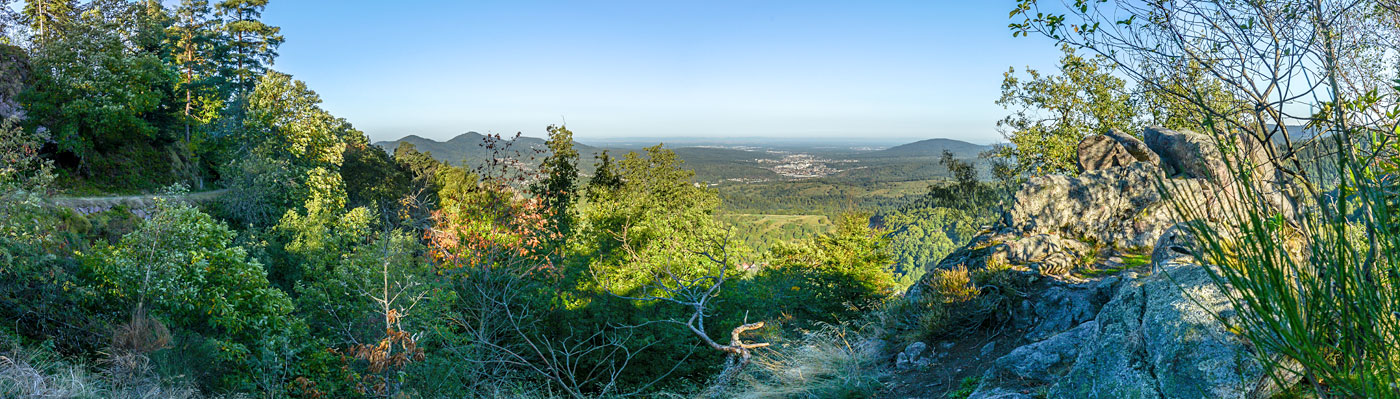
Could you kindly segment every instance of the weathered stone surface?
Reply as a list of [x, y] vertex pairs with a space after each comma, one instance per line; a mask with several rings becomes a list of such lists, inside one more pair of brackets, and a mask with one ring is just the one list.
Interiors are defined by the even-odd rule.
[[971, 399], [1034, 399], [1035, 397], [1017, 392], [1012, 390], [1001, 388], [993, 388], [986, 391], [977, 391], [968, 398]]
[[1149, 248], [1164, 229], [1170, 225], [1170, 209], [1162, 200], [1157, 184], [1161, 179], [1161, 169], [1148, 163], [1138, 162], [1124, 167], [1089, 172], [1077, 177], [1054, 175], [1035, 177], [1026, 182], [1015, 196], [1007, 221], [1012, 230], [1025, 234], [1059, 233], [1064, 236], [1096, 241], [1120, 248]]
[[1077, 164], [1080, 172], [1093, 171], [1128, 165], [1138, 160], [1119, 142], [1105, 135], [1093, 135], [1085, 138], [1077, 144]]
[[1152, 265], [1164, 264], [1171, 262], [1193, 262], [1200, 254], [1200, 249], [1197, 244], [1192, 233], [1186, 224], [1177, 224], [1168, 229], [1158, 240], [1154, 247], [1151, 257]]
[[1160, 166], [1161, 160], [1159, 155], [1148, 147], [1143, 141], [1129, 134], [1114, 129], [1103, 134], [1116, 141], [1130, 154], [1138, 161]]
[[928, 348], [927, 344], [920, 342], [915, 342], [910, 344], [896, 356], [896, 368], [900, 370], [904, 370], [928, 367], [933, 361], [932, 352], [926, 356], [925, 352]]
[[1161, 156], [1163, 168], [1168, 175], [1180, 175], [1184, 177], [1210, 179], [1214, 181], [1228, 181], [1228, 172], [1221, 175], [1220, 171], [1227, 169], [1215, 141], [1209, 135], [1188, 131], [1179, 131], [1158, 127], [1150, 127], [1144, 130], [1144, 142], [1148, 147]]
[[[1238, 220], [1242, 197], [1263, 198], [1272, 205], [1285, 205], [1279, 186], [1265, 149], [1244, 136], [1229, 138], [1233, 165], [1249, 168], [1251, 185], [1243, 185], [1227, 167], [1214, 138], [1196, 133], [1153, 128], [1145, 132], [1146, 142], [1115, 131], [1094, 140], [1088, 148], [1117, 146], [1133, 160], [1109, 157], [1102, 169], [1088, 170], [1076, 177], [1056, 175], [1031, 178], [1016, 194], [1002, 223], [944, 259], [938, 267], [965, 266], [973, 270], [995, 264], [1011, 264], [1017, 272], [1050, 279], [1030, 280], [1038, 288], [1012, 311], [1012, 325], [1029, 343], [996, 360], [972, 398], [1263, 398], [1283, 390], [1297, 380], [1274, 382], [1247, 343], [1224, 328], [1216, 316], [1234, 317], [1227, 297], [1209, 276], [1209, 266], [1196, 265], [1199, 246], [1182, 219], [1194, 219], [1228, 229], [1223, 220]], [[1144, 253], [1150, 248], [1153, 272], [1145, 278], [1129, 270], [1117, 276], [1083, 282], [1083, 275], [1061, 276], [1094, 254]]]
[[1204, 266], [1188, 263], [1171, 262], [1157, 266], [1158, 272], [1150, 277], [1126, 284], [1098, 315], [1095, 338], [1083, 346], [1071, 369], [1049, 390], [1050, 398], [1237, 398], [1268, 397], [1266, 392], [1258, 392], [1261, 386], [1268, 386], [1264, 367], [1258, 363], [1246, 342], [1228, 331], [1214, 316], [1233, 317], [1228, 300], [1210, 279]]
[[1068, 253], [1076, 256], [1088, 251], [1089, 246], [1083, 242], [1064, 238], [1054, 234], [1035, 234], [1013, 240], [1008, 240], [1005, 244], [1007, 248], [1007, 261], [1018, 264], [1025, 264], [1042, 261], [1055, 253]]
[[1078, 356], [1080, 348], [1084, 343], [1092, 340], [1092, 336], [1097, 330], [1096, 322], [1089, 321], [1075, 328], [1044, 340], [1017, 348], [1010, 353], [996, 360], [993, 367], [985, 373], [977, 389], [969, 398], [992, 398], [1001, 393], [1017, 391], [1033, 387], [1053, 384], [1059, 376], [1063, 374]]
[[1026, 332], [1025, 338], [1032, 341], [1038, 341], [1070, 329], [1083, 323], [1095, 319], [1102, 307], [1111, 298], [1119, 280], [1116, 275], [1097, 282], [1068, 285], [1057, 285], [1043, 291], [1031, 304], [1033, 321], [1027, 324], [1035, 325]]

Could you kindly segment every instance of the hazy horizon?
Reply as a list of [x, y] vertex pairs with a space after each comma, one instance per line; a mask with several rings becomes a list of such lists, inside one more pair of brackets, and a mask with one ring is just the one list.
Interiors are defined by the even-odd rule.
[[345, 118], [376, 141], [393, 140], [411, 134], [442, 141], [468, 131], [543, 136], [546, 125], [566, 123], [581, 141], [622, 138], [743, 137], [830, 139], [865, 136], [892, 143], [946, 137], [985, 145], [1001, 140], [994, 123], [1007, 113], [996, 104], [1002, 75], [1009, 66], [1047, 68], [1059, 57], [1054, 45], [1043, 39], [1012, 38], [1005, 26], [1009, 2], [980, 3], [902, 2], [859, 4], [788, 2], [757, 4], [734, 2], [695, 4], [636, 2], [593, 4], [554, 2], [459, 2], [414, 0], [383, 8], [357, 0], [331, 7], [315, 2], [272, 2], [264, 12], [264, 21], [282, 28], [286, 39], [274, 68], [305, 81], [323, 97], [327, 110]]

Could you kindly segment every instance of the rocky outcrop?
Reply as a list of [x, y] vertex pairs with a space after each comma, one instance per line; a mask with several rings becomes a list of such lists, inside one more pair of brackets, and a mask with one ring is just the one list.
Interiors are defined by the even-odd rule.
[[1156, 266], [1158, 273], [1144, 277], [1130, 271], [1122, 275], [1122, 285], [1094, 318], [1068, 330], [1020, 347], [996, 360], [971, 398], [992, 398], [1025, 391], [1044, 391], [1051, 398], [1265, 398], [1279, 391], [1247, 342], [1231, 333], [1215, 317], [1232, 317], [1230, 305], [1202, 266], [1173, 260]]
[[1169, 176], [1179, 176], [1188, 178], [1219, 179], [1218, 181], [1228, 181], [1228, 171], [1215, 141], [1209, 135], [1186, 131], [1177, 131], [1159, 127], [1150, 127], [1144, 130], [1144, 143], [1163, 158], [1162, 166]]
[[1070, 368], [1049, 390], [1049, 397], [1056, 398], [1110, 397], [1115, 398], [1253, 398], [1268, 397], [1276, 392], [1259, 392], [1269, 378], [1246, 342], [1225, 329], [1215, 316], [1230, 317], [1231, 307], [1202, 266], [1188, 263], [1169, 262], [1155, 266], [1159, 272], [1151, 277], [1130, 282], [1103, 309], [1096, 320], [1096, 332], [1083, 342], [1081, 350]]
[[1059, 234], [1081, 240], [1107, 244], [1121, 248], [1147, 248], [1165, 228], [1163, 224], [1170, 225], [1171, 212], [1157, 186], [1163, 173], [1160, 168], [1144, 162], [1137, 162], [1126, 166], [1089, 172], [1077, 177], [1054, 175], [1035, 177], [1026, 182], [1015, 196], [1005, 224], [1018, 234]]
[[1130, 135], [1117, 130], [1112, 130], [1103, 134], [1086, 137], [1077, 145], [1077, 164], [1081, 173], [1129, 165], [1136, 162], [1145, 162], [1155, 166], [1160, 164], [1160, 157], [1154, 152], [1142, 141]]
[[[1229, 331], [1221, 321], [1235, 317], [1223, 288], [1210, 278], [1210, 266], [1198, 264], [1199, 246], [1174, 205], [1202, 211], [1188, 214], [1195, 222], [1212, 223], [1235, 218], [1244, 198], [1260, 198], [1259, 193], [1275, 193], [1269, 204], [1284, 204], [1275, 170], [1268, 165], [1266, 153], [1246, 137], [1228, 138], [1244, 162], [1227, 162], [1211, 136], [1152, 127], [1144, 133], [1144, 142], [1116, 131], [1081, 142], [1080, 162], [1085, 171], [1076, 177], [1058, 175], [1033, 177], [1020, 188], [1001, 224], [972, 239], [972, 243], [949, 256], [937, 267], [1009, 265], [1050, 277], [1052, 281], [1021, 304], [1012, 319], [1025, 344], [992, 362], [972, 398], [1263, 398], [1279, 392], [1290, 383], [1278, 385], [1247, 342]], [[1110, 268], [1103, 252], [1148, 257], [1147, 266], [1105, 277], [1065, 277], [1064, 271], [1093, 266], [1096, 270], [1128, 268], [1121, 264]], [[1250, 167], [1252, 195], [1244, 196], [1246, 189], [1226, 165]]]

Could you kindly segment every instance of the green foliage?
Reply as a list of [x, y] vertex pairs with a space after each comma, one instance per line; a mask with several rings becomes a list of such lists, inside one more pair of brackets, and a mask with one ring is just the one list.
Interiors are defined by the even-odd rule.
[[71, 173], [108, 186], [152, 188], [181, 180], [189, 175], [188, 150], [166, 146], [175, 139], [170, 127], [177, 115], [164, 105], [171, 102], [176, 75], [163, 62], [161, 55], [136, 46], [130, 37], [139, 36], [152, 27], [144, 23], [135, 6], [124, 3], [98, 2], [92, 4], [51, 41], [35, 48], [31, 56], [35, 72], [34, 83], [20, 97], [28, 116], [27, 126], [32, 129], [43, 126], [52, 131], [60, 153], [59, 164]]
[[975, 392], [980, 383], [980, 377], [967, 377], [960, 381], [958, 388], [948, 393], [947, 398], [950, 399], [967, 399], [971, 394]]
[[1030, 283], [1026, 275], [1002, 265], [989, 265], [985, 268], [973, 270], [960, 266], [950, 269], [936, 269], [920, 280], [919, 294], [900, 301], [890, 301], [878, 314], [888, 333], [899, 341], [907, 342], [967, 334], [983, 328], [998, 328], [1009, 320], [1013, 308], [1023, 300]]
[[35, 32], [37, 41], [44, 43], [52, 41], [66, 26], [76, 14], [76, 8], [73, 0], [32, 0], [26, 1], [22, 11], [23, 21]]
[[370, 144], [363, 135], [350, 135], [347, 139], [343, 162], [340, 173], [344, 182], [347, 199], [347, 206], [374, 209], [385, 217], [397, 217], [402, 205], [401, 200], [413, 192], [412, 177], [410, 170], [381, 149]]
[[1006, 195], [996, 185], [1005, 183], [992, 183], [980, 181], [972, 164], [955, 159], [951, 153], [945, 153], [941, 161], [956, 177], [952, 182], [930, 185], [926, 194], [894, 210], [877, 215], [876, 221], [890, 231], [890, 250], [895, 258], [894, 272], [899, 280], [899, 288], [906, 288], [918, 281], [926, 271], [969, 240], [985, 226], [993, 224], [1000, 216], [999, 207]]
[[227, 54], [219, 59], [220, 74], [229, 78], [239, 91], [252, 90], [258, 83], [258, 78], [267, 73], [277, 55], [277, 48], [285, 39], [280, 33], [280, 28], [264, 24], [259, 18], [270, 0], [223, 0], [216, 4], [217, 12], [223, 20], [222, 30], [226, 40]]
[[574, 207], [577, 198], [578, 162], [579, 153], [573, 148], [573, 133], [562, 126], [549, 126], [547, 146], [551, 154], [541, 163], [540, 174], [545, 178], [535, 183], [531, 190], [534, 196], [542, 200], [542, 206], [549, 211], [549, 228], [561, 238], [571, 234], [575, 222]]
[[744, 214], [720, 213], [717, 218], [734, 231], [745, 232], [740, 237], [746, 247], [751, 248], [760, 253], [769, 251], [776, 245], [802, 240], [820, 234], [830, 233], [833, 229], [833, 224], [828, 216], [813, 215]]
[[273, 229], [280, 237], [279, 242], [285, 243], [284, 249], [292, 258], [286, 261], [291, 264], [275, 266], [276, 280], [286, 283], [299, 280], [311, 271], [331, 268], [353, 247], [364, 240], [368, 233], [372, 219], [371, 212], [364, 207], [346, 210], [346, 194], [339, 175], [330, 172], [323, 168], [314, 168], [308, 172], [307, 185], [310, 195], [299, 209], [289, 209]]
[[194, 332], [209, 339], [218, 352], [216, 358], [227, 372], [221, 380], [224, 387], [246, 389], [256, 386], [265, 373], [287, 365], [266, 362], [282, 350], [300, 322], [290, 317], [294, 303], [281, 291], [272, 287], [262, 266], [248, 256], [246, 250], [233, 244], [235, 233], [222, 223], [188, 205], [164, 201], [149, 221], [115, 245], [99, 248], [83, 257], [84, 267], [93, 280], [103, 307], [119, 313], [148, 308], [151, 315], [167, 321], [170, 326]]
[[[247, 114], [239, 133], [225, 138], [239, 146], [233, 152], [243, 155], [235, 158], [224, 170], [232, 193], [224, 197], [227, 216], [239, 223], [266, 226], [291, 209], [305, 202], [315, 190], [340, 190], [339, 196], [344, 197], [339, 175], [348, 141], [366, 140], [344, 120], [334, 117], [319, 106], [321, 99], [302, 82], [280, 73], [268, 73], [247, 98]], [[344, 205], [344, 198], [340, 198], [340, 206]]]
[[664, 268], [670, 267], [684, 278], [703, 271], [694, 266], [709, 264], [697, 253], [710, 251], [727, 240], [713, 216], [720, 202], [714, 192], [693, 182], [693, 172], [680, 168], [681, 162], [674, 153], [659, 146], [647, 148], [645, 156], [631, 152], [617, 164], [616, 173], [622, 184], [615, 188], [592, 186], [588, 189], [594, 196], [582, 210], [577, 251], [590, 259], [590, 269], [599, 283], [611, 292], [625, 293], [638, 288]]
[[181, 102], [185, 126], [185, 141], [191, 141], [191, 124], [206, 124], [212, 122], [222, 108], [227, 97], [225, 77], [219, 75], [217, 62], [222, 43], [219, 36], [219, 28], [207, 0], [182, 0], [174, 11], [173, 21], [166, 30], [168, 43], [171, 48], [173, 65], [179, 72], [180, 78], [176, 89], [183, 98]]
[[1027, 69], [1028, 81], [1018, 77], [1013, 67], [1006, 73], [1002, 86], [1002, 96], [996, 103], [1015, 112], [997, 123], [1012, 145], [999, 147], [995, 153], [999, 157], [1014, 160], [1018, 174], [1042, 175], [1059, 173], [1076, 174], [1077, 145], [1084, 137], [1114, 129], [1129, 132], [1140, 131], [1136, 127], [1137, 109], [1126, 87], [1126, 82], [1114, 75], [1114, 65], [1108, 59], [1098, 56], [1086, 59], [1076, 54], [1072, 47], [1064, 45], [1059, 67], [1061, 75], [1045, 75], [1033, 69]]
[[771, 302], [762, 307], [772, 315], [787, 314], [804, 321], [835, 323], [858, 318], [861, 313], [873, 309], [894, 292], [895, 283], [889, 268], [892, 259], [884, 248], [888, 242], [885, 233], [868, 227], [868, 215], [848, 214], [839, 217], [834, 233], [819, 235], [806, 242], [778, 245], [766, 256], [768, 265], [754, 277], [755, 284], [773, 290]]
[[[1217, 314], [1231, 329], [1271, 356], [1259, 356], [1263, 364], [1284, 373], [1283, 378], [1300, 377], [1316, 383], [1314, 391], [1318, 396], [1395, 398], [1394, 377], [1400, 374], [1400, 349], [1390, 343], [1400, 337], [1400, 321], [1394, 310], [1400, 308], [1396, 287], [1400, 285], [1400, 206], [1393, 174], [1398, 171], [1396, 136], [1375, 136], [1359, 144], [1354, 141], [1365, 127], [1351, 127], [1329, 138], [1338, 150], [1329, 157], [1335, 168], [1324, 173], [1320, 168], [1298, 177], [1317, 184], [1327, 182], [1336, 170], [1341, 174], [1327, 192], [1300, 195], [1296, 220], [1262, 200], [1228, 205], [1224, 211], [1241, 217], [1210, 225], [1201, 210], [1182, 200], [1176, 204], [1178, 212], [1197, 221], [1187, 225], [1194, 236], [1200, 262], [1217, 266], [1206, 269], [1230, 302], [1233, 317]], [[1270, 193], [1257, 189], [1247, 159], [1226, 157], [1237, 182], [1227, 183], [1248, 198], [1262, 198]]]

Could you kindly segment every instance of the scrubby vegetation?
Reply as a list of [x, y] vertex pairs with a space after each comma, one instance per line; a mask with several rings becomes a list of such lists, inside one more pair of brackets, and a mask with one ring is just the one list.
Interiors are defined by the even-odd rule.
[[[1, 127], [0, 268], [4, 356], [0, 361], [0, 396], [127, 397], [261, 396], [266, 397], [600, 397], [728, 392], [746, 371], [773, 371], [783, 354], [761, 351], [768, 343], [797, 342], [830, 345], [845, 333], [803, 333], [860, 318], [896, 292], [883, 232], [869, 226], [868, 215], [844, 215], [837, 224], [786, 235], [755, 250], [718, 217], [721, 197], [695, 179], [671, 150], [658, 146], [582, 166], [569, 129], [552, 125], [538, 168], [525, 168], [501, 155], [471, 169], [440, 162], [408, 145], [384, 153], [344, 120], [328, 113], [308, 85], [270, 68], [282, 36], [256, 19], [266, 1], [190, 2], [170, 8], [158, 2], [31, 2], [27, 28], [5, 31], [36, 72], [19, 97], [26, 118], [5, 120]], [[154, 192], [154, 203], [81, 211], [54, 205], [53, 194]], [[820, 378], [850, 378], [849, 367], [871, 368], [876, 356], [850, 342], [803, 359], [845, 356]], [[186, 200], [191, 190], [227, 189], [216, 200], [194, 203]], [[841, 383], [866, 396], [879, 385], [869, 376]], [[511, 154], [510, 141], [489, 136], [483, 146], [496, 154]], [[580, 182], [583, 167], [595, 172]]]
[[[1011, 142], [981, 161], [950, 152], [930, 163], [879, 163], [820, 179], [735, 185], [702, 182], [675, 151], [659, 145], [624, 154], [577, 147], [567, 126], [548, 126], [546, 142], [522, 151], [500, 136], [481, 136], [486, 154], [465, 165], [442, 162], [406, 143], [386, 153], [345, 120], [328, 112], [312, 87], [272, 67], [282, 35], [258, 19], [267, 0], [94, 1], [32, 0], [18, 17], [0, 9], [0, 237], [0, 397], [541, 397], [690, 397], [813, 398], [879, 396], [890, 376], [890, 357], [904, 345], [1005, 331], [1045, 275], [1065, 279], [1098, 278], [1161, 261], [1092, 241], [1065, 263], [1009, 264], [989, 254], [1004, 242], [977, 241], [1007, 219], [1002, 206], [1025, 178], [1078, 172], [1077, 145], [1091, 134], [1157, 125], [1208, 132], [1228, 161], [1214, 178], [1241, 210], [1177, 203], [1198, 246], [1188, 250], [1230, 298], [1232, 331], [1261, 349], [1280, 386], [1302, 381], [1318, 397], [1393, 397], [1400, 366], [1399, 272], [1396, 99], [1392, 68], [1356, 59], [1394, 59], [1397, 7], [1387, 2], [1188, 2], [1195, 22], [1250, 15], [1236, 27], [1172, 24], [1156, 5], [1074, 1], [1068, 15], [1040, 12], [1036, 0], [1017, 1], [1012, 32], [1050, 36], [1064, 46], [1058, 73], [1006, 73], [1000, 103], [1013, 113], [999, 124]], [[151, 201], [78, 209], [58, 205], [57, 195], [143, 194]], [[1306, 144], [1275, 138], [1298, 120], [1319, 134]], [[1253, 47], [1264, 37], [1288, 64], [1227, 50]], [[1273, 89], [1300, 76], [1322, 81], [1299, 92]], [[704, 170], [713, 176], [768, 172], [732, 165]], [[948, 388], [953, 398], [970, 396], [978, 379]], [[1099, 8], [1111, 3], [1128, 18], [1111, 22]], [[1221, 224], [1202, 211], [1244, 216]], [[1123, 262], [1112, 268], [1079, 267], [1104, 263], [1111, 253]], [[1258, 156], [1244, 140], [1271, 144]], [[1300, 115], [1296, 102], [1316, 97]]]

